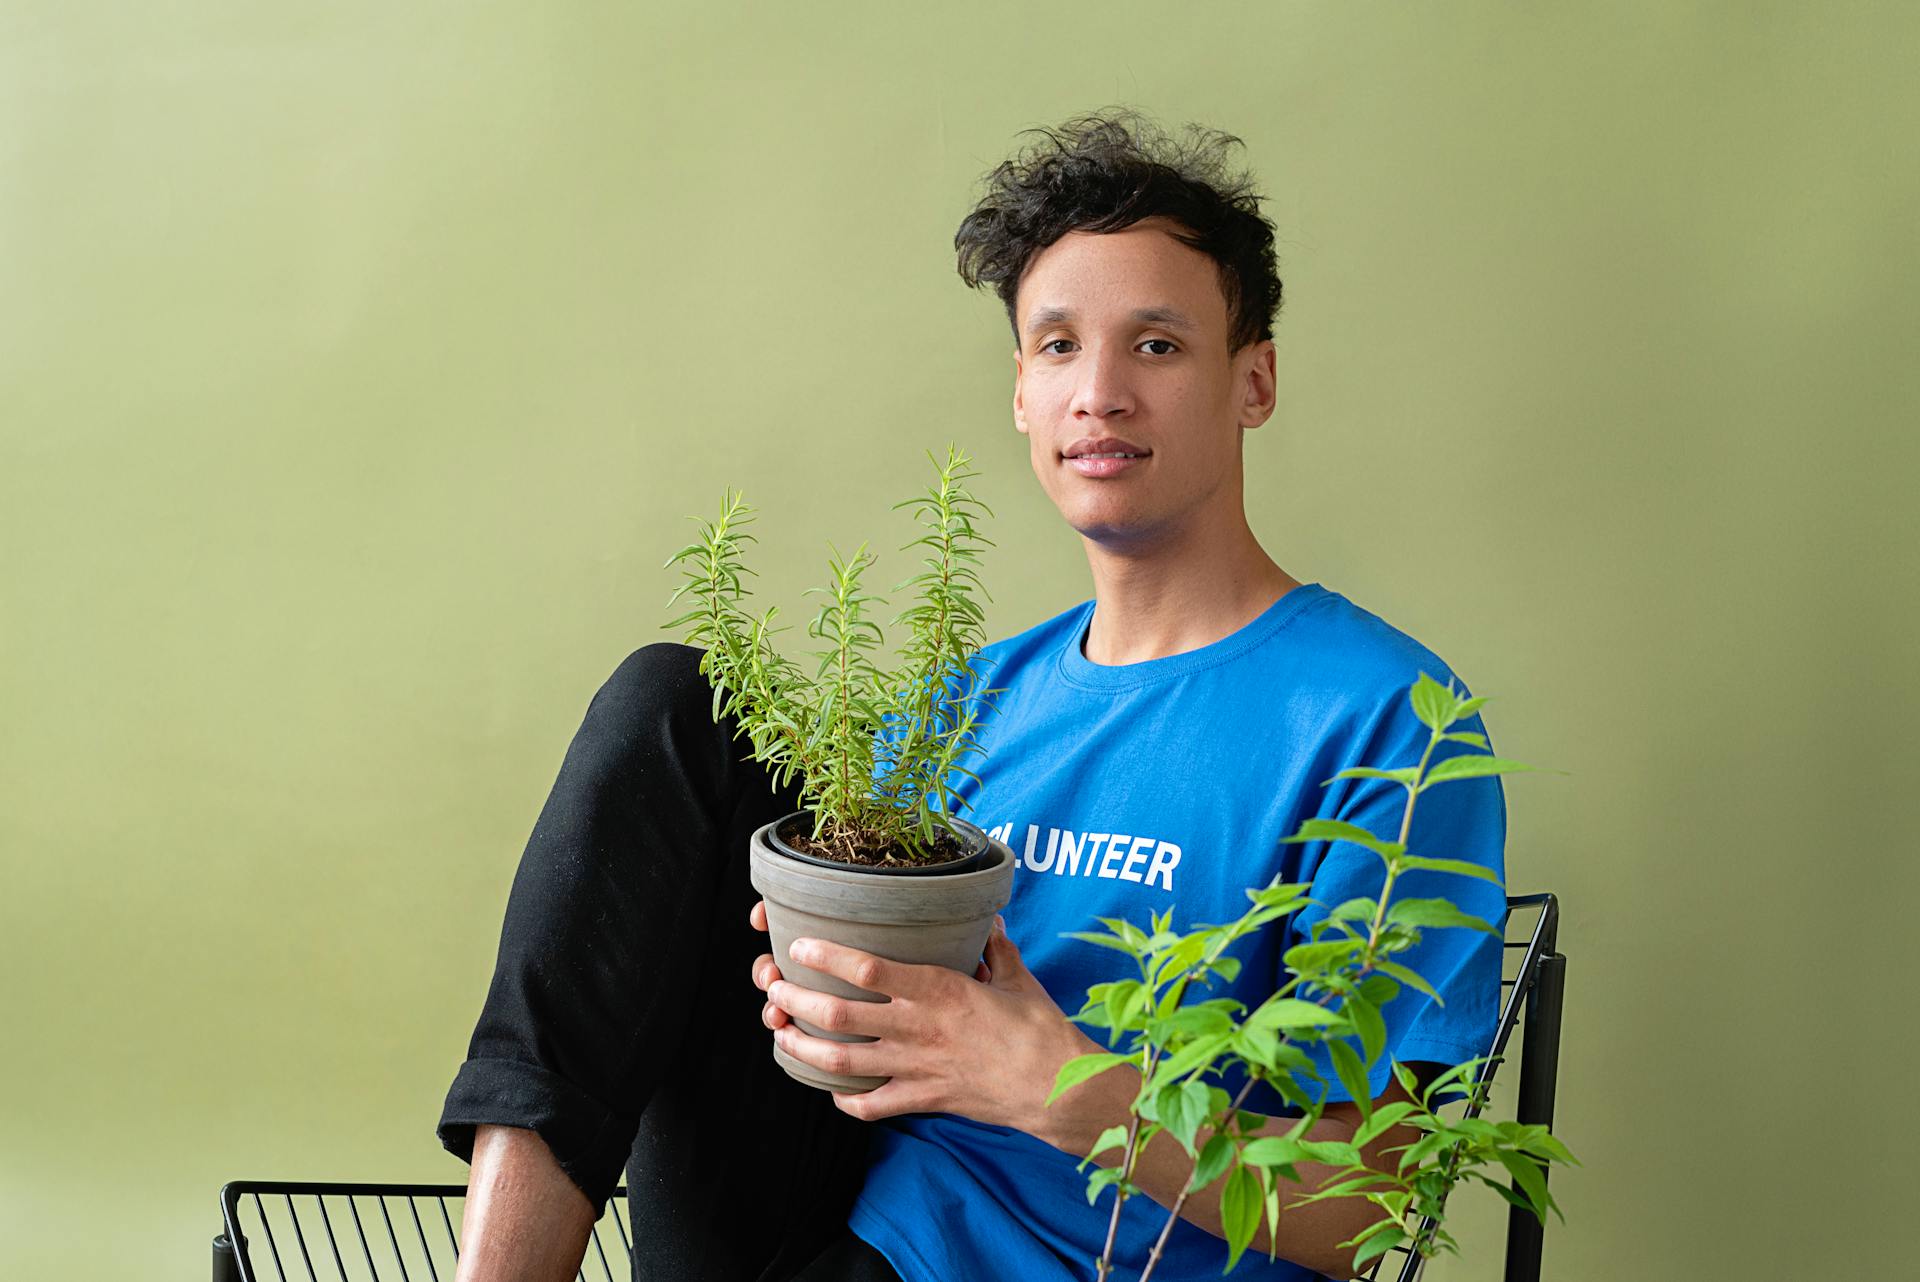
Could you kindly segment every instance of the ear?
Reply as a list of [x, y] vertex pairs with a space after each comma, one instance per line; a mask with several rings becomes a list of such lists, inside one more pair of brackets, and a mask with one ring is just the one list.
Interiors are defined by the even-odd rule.
[[1014, 355], [1016, 371], [1013, 403], [1014, 417], [1017, 431], [1024, 435], [1029, 432], [1024, 417], [1022, 394], [1022, 381], [1023, 369], [1020, 351], [1016, 348]]
[[1247, 368], [1241, 380], [1242, 392], [1238, 423], [1244, 429], [1254, 429], [1264, 424], [1273, 412], [1277, 399], [1275, 345], [1272, 340], [1263, 340], [1251, 346], [1250, 352], [1237, 359], [1247, 361]]

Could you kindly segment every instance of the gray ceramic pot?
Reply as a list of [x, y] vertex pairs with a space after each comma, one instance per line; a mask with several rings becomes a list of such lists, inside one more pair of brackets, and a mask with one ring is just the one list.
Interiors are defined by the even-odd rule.
[[[784, 979], [800, 986], [856, 1000], [881, 1002], [886, 998], [796, 963], [787, 954], [793, 938], [823, 938], [897, 962], [944, 965], [971, 977], [979, 963], [996, 914], [1010, 901], [1015, 864], [1012, 849], [967, 821], [949, 816], [945, 820], [970, 844], [987, 843], [993, 855], [985, 867], [953, 874], [892, 875], [862, 870], [851, 863], [832, 867], [786, 855], [770, 840], [773, 831], [793, 818], [791, 814], [759, 828], [750, 840], [750, 881], [766, 903], [772, 954]], [[843, 1094], [872, 1090], [891, 1079], [830, 1073], [794, 1059], [774, 1045], [773, 1056], [789, 1075], [807, 1084]], [[811, 1036], [846, 1042], [874, 1041], [865, 1035], [826, 1031], [796, 1017], [794, 1023]]]

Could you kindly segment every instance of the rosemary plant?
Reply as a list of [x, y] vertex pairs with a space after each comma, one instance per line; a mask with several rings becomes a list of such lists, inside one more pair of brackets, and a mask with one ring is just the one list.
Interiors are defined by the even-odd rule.
[[937, 850], [938, 814], [956, 814], [955, 776], [976, 777], [956, 763], [979, 748], [973, 733], [978, 719], [967, 703], [977, 694], [990, 701], [1000, 690], [979, 688], [984, 617], [972, 594], [987, 595], [976, 570], [980, 545], [993, 546], [974, 526], [974, 513], [990, 510], [966, 491], [970, 458], [950, 445], [936, 481], [926, 493], [893, 506], [912, 509], [926, 532], [899, 550], [922, 547], [925, 570], [894, 587], [916, 589], [917, 603], [890, 621], [910, 630], [895, 667], [884, 670], [873, 657], [886, 638], [869, 612], [886, 601], [862, 590], [862, 576], [877, 560], [863, 541], [851, 557], [831, 556], [831, 584], [806, 591], [827, 598], [807, 627], [808, 636], [826, 643], [811, 674], [774, 648], [776, 605], [756, 617], [742, 608], [745, 545], [757, 541], [746, 528], [755, 518], [739, 492], [727, 491], [718, 521], [701, 524], [701, 536], [663, 564], [681, 564], [688, 580], [672, 593], [668, 605], [690, 591], [700, 605], [665, 626], [685, 629], [688, 643], [706, 647], [699, 666], [714, 688], [713, 717], [736, 715], [758, 761], [767, 762], [778, 786], [800, 774], [802, 806], [814, 817], [813, 840], [831, 851], [926, 862], [951, 856]]
[[[1440, 1116], [1436, 1109], [1465, 1097], [1485, 1103], [1471, 1084], [1483, 1058], [1451, 1068], [1423, 1088], [1409, 1069], [1395, 1062], [1391, 1071], [1413, 1099], [1373, 1108], [1368, 1073], [1385, 1048], [1383, 1006], [1407, 986], [1440, 1000], [1428, 981], [1393, 957], [1415, 945], [1425, 929], [1472, 929], [1500, 936], [1497, 928], [1440, 898], [1393, 898], [1395, 882], [1406, 871], [1422, 869], [1498, 882], [1492, 871], [1471, 862], [1414, 856], [1406, 849], [1415, 799], [1427, 789], [1452, 781], [1536, 769], [1490, 755], [1462, 754], [1428, 765], [1441, 742], [1461, 741], [1486, 750], [1485, 736], [1448, 728], [1483, 705], [1485, 698], [1463, 699], [1422, 672], [1409, 692], [1414, 711], [1432, 735], [1418, 764], [1394, 769], [1351, 767], [1333, 778], [1381, 778], [1406, 787], [1407, 801], [1397, 841], [1338, 820], [1308, 819], [1285, 842], [1345, 840], [1370, 849], [1385, 865], [1381, 895], [1339, 903], [1282, 957], [1290, 977], [1252, 1012], [1230, 997], [1187, 1002], [1193, 987], [1237, 978], [1241, 963], [1225, 952], [1235, 941], [1312, 903], [1309, 885], [1275, 883], [1245, 892], [1254, 905], [1237, 920], [1180, 935], [1170, 931], [1171, 911], [1152, 916], [1150, 931], [1122, 919], [1100, 918], [1111, 933], [1073, 932], [1068, 936], [1125, 953], [1137, 962], [1141, 978], [1093, 985], [1075, 1021], [1109, 1030], [1108, 1046], [1130, 1034], [1129, 1049], [1078, 1056], [1061, 1067], [1047, 1102], [1102, 1072], [1131, 1063], [1143, 1076], [1127, 1122], [1106, 1129], [1082, 1164], [1121, 1146], [1121, 1165], [1096, 1170], [1087, 1181], [1090, 1205], [1109, 1184], [1116, 1192], [1097, 1278], [1110, 1278], [1122, 1204], [1141, 1190], [1128, 1178], [1143, 1147], [1163, 1129], [1194, 1159], [1194, 1167], [1139, 1275], [1148, 1282], [1187, 1197], [1225, 1177], [1220, 1206], [1232, 1271], [1265, 1216], [1271, 1260], [1279, 1225], [1281, 1181], [1300, 1182], [1297, 1162], [1331, 1164], [1337, 1174], [1301, 1201], [1363, 1195], [1385, 1213], [1347, 1243], [1359, 1268], [1402, 1243], [1424, 1257], [1458, 1249], [1443, 1227], [1447, 1195], [1461, 1179], [1475, 1179], [1542, 1219], [1557, 1208], [1543, 1174], [1550, 1162], [1575, 1163], [1573, 1155], [1545, 1127]], [[1301, 1045], [1325, 1041], [1330, 1062], [1364, 1119], [1350, 1141], [1307, 1138], [1324, 1111], [1324, 1083]], [[1256, 1081], [1265, 1081], [1302, 1114], [1280, 1133], [1261, 1132], [1261, 1116], [1238, 1111]], [[1382, 1172], [1363, 1164], [1360, 1149], [1398, 1123], [1423, 1132], [1416, 1142], [1395, 1147], [1396, 1169]], [[1236, 1097], [1202, 1079], [1229, 1063], [1240, 1066], [1247, 1079]], [[1511, 1177], [1514, 1188], [1487, 1173], [1490, 1168]]]

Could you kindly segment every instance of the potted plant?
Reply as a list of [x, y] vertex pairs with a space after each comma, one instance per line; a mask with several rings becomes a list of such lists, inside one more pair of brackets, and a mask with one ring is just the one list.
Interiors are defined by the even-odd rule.
[[[718, 521], [701, 524], [701, 537], [664, 563], [682, 565], [688, 580], [668, 600], [692, 592], [700, 605], [666, 625], [706, 648], [699, 666], [714, 688], [713, 716], [735, 715], [757, 761], [767, 762], [777, 787], [799, 773], [802, 808], [763, 826], [750, 839], [750, 880], [764, 898], [773, 952], [787, 981], [850, 999], [876, 1001], [884, 998], [795, 962], [787, 952], [794, 937], [823, 938], [900, 962], [944, 965], [971, 976], [979, 962], [996, 913], [1009, 902], [1015, 865], [1012, 849], [955, 813], [954, 773], [975, 777], [956, 763], [978, 748], [972, 699], [990, 700], [1001, 691], [981, 688], [983, 616], [976, 602], [978, 544], [992, 545], [973, 526], [973, 512], [987, 509], [966, 491], [969, 457], [950, 445], [937, 482], [925, 494], [893, 506], [913, 508], [926, 533], [901, 548], [923, 547], [926, 570], [894, 588], [916, 587], [919, 602], [891, 621], [911, 630], [894, 669], [884, 671], [871, 657], [885, 637], [868, 609], [885, 601], [861, 591], [861, 577], [875, 560], [864, 541], [850, 558], [831, 557], [832, 583], [807, 590], [827, 597], [806, 632], [824, 643], [812, 674], [774, 648], [776, 605], [755, 618], [741, 607], [752, 510], [738, 493], [727, 492]], [[774, 1058], [799, 1081], [840, 1093], [878, 1088], [887, 1078], [829, 1073], [791, 1058], [775, 1045]], [[844, 1041], [871, 1040], [794, 1020], [812, 1036]]]
[[[1298, 1162], [1332, 1165], [1337, 1173], [1301, 1201], [1363, 1195], [1385, 1213], [1342, 1247], [1354, 1249], [1356, 1270], [1402, 1244], [1423, 1257], [1458, 1249], [1443, 1227], [1449, 1193], [1462, 1179], [1473, 1179], [1540, 1218], [1560, 1211], [1546, 1188], [1547, 1164], [1577, 1160], [1545, 1126], [1440, 1116], [1436, 1109], [1465, 1098], [1477, 1109], [1485, 1101], [1476, 1058], [1423, 1085], [1397, 1061], [1391, 1071], [1412, 1099], [1373, 1108], [1368, 1075], [1385, 1047], [1381, 1008], [1410, 986], [1439, 999], [1425, 979], [1396, 958], [1431, 928], [1501, 932], [1442, 898], [1393, 898], [1396, 879], [1418, 868], [1499, 882], [1493, 871], [1472, 862], [1412, 855], [1406, 847], [1416, 797], [1446, 782], [1537, 769], [1489, 754], [1464, 753], [1433, 763], [1434, 750], [1448, 740], [1488, 749], [1484, 735], [1449, 728], [1487, 701], [1464, 698], [1422, 673], [1408, 692], [1415, 714], [1431, 733], [1419, 763], [1391, 768], [1353, 767], [1333, 778], [1381, 778], [1408, 791], [1398, 840], [1386, 840], [1354, 824], [1309, 818], [1285, 842], [1350, 840], [1373, 852], [1385, 866], [1381, 894], [1336, 905], [1282, 958], [1291, 977], [1250, 1012], [1235, 998], [1188, 1001], [1217, 977], [1232, 983], [1240, 963], [1226, 952], [1233, 942], [1308, 905], [1311, 885], [1274, 883], [1245, 892], [1253, 906], [1233, 922], [1175, 934], [1170, 911], [1155, 915], [1146, 929], [1122, 919], [1101, 919], [1111, 933], [1071, 932], [1070, 936], [1130, 955], [1141, 977], [1093, 985], [1075, 1021], [1108, 1030], [1109, 1047], [1130, 1036], [1127, 1049], [1081, 1055], [1062, 1066], [1047, 1102], [1112, 1067], [1131, 1063], [1143, 1078], [1127, 1122], [1105, 1130], [1081, 1166], [1118, 1147], [1122, 1161], [1089, 1175], [1089, 1204], [1110, 1184], [1116, 1191], [1105, 1247], [1095, 1266], [1097, 1279], [1110, 1278], [1121, 1204], [1142, 1190], [1129, 1180], [1136, 1157], [1160, 1130], [1172, 1134], [1195, 1164], [1138, 1278], [1148, 1282], [1186, 1198], [1224, 1178], [1220, 1204], [1231, 1272], [1265, 1217], [1270, 1245], [1279, 1230], [1282, 1182], [1301, 1182]], [[1324, 1083], [1301, 1046], [1319, 1041], [1364, 1120], [1350, 1139], [1311, 1135], [1324, 1110]], [[1277, 1133], [1238, 1108], [1261, 1079], [1301, 1113]], [[1397, 1125], [1413, 1128], [1420, 1137], [1386, 1151], [1399, 1154], [1390, 1173], [1364, 1165], [1359, 1149]], [[1236, 1064], [1246, 1079], [1236, 1098], [1204, 1078]]]

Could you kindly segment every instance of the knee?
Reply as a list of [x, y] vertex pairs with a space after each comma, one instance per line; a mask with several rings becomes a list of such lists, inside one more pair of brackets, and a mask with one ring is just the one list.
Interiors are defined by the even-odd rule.
[[707, 677], [698, 670], [704, 651], [698, 647], [672, 642], [654, 642], [636, 649], [621, 662], [596, 695], [595, 702], [608, 704], [632, 717], [654, 722], [674, 720], [693, 708], [711, 716], [712, 688]]

